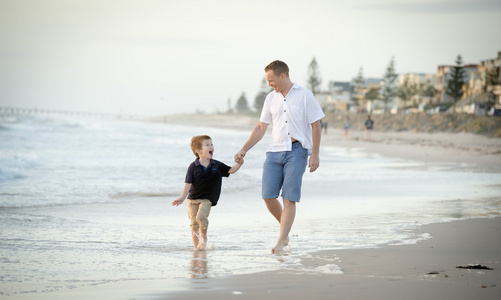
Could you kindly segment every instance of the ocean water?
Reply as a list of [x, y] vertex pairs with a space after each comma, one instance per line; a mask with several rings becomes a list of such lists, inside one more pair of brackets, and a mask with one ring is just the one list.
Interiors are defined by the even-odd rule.
[[279, 256], [269, 253], [278, 236], [278, 224], [268, 212], [260, 197], [261, 169], [269, 135], [248, 153], [245, 164], [236, 174], [224, 179], [220, 202], [211, 210], [208, 251], [193, 251], [186, 206], [173, 207], [170, 203], [180, 195], [188, 166], [195, 158], [189, 146], [191, 136], [208, 133], [213, 139], [216, 159], [232, 165], [233, 157], [251, 132], [228, 129], [177, 126], [170, 124], [56, 115], [16, 115], [3, 113], [0, 119], [0, 295], [37, 295], [50, 292], [69, 291], [91, 286], [152, 280], [199, 279], [285, 269], [305, 273], [343, 274], [333, 261], [312, 270], [301, 263], [317, 251], [353, 248], [368, 248], [390, 243], [399, 245], [412, 244], [432, 237], [428, 234], [415, 235], [413, 229], [425, 224], [472, 218], [500, 216], [501, 212], [501, 174], [463, 172], [455, 171], [444, 164], [428, 165], [418, 162], [383, 157], [356, 149], [322, 146], [320, 170], [304, 175], [303, 196], [291, 234], [290, 249]]

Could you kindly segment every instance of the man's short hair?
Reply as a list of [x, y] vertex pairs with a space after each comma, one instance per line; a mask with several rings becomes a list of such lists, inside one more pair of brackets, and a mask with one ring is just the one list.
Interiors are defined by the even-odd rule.
[[196, 136], [193, 136], [191, 140], [191, 148], [194, 154], [198, 159], [199, 157], [197, 150], [203, 149], [202, 148], [202, 143], [203, 141], [208, 139], [211, 140], [211, 137], [207, 135], [200, 135]]
[[280, 76], [282, 73], [286, 75], [286, 77], [289, 77], [289, 69], [286, 63], [283, 62], [279, 60], [275, 60], [266, 66], [264, 70], [267, 72], [270, 70], [272, 70], [275, 76]]

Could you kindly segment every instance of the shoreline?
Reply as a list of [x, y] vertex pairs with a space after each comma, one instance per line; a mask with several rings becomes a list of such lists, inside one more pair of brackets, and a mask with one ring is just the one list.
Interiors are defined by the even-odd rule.
[[[474, 298], [497, 299], [501, 285], [499, 273], [501, 220], [499, 216], [501, 201], [497, 196], [488, 205], [497, 217], [476, 219], [461, 219], [448, 223], [437, 223], [420, 226], [408, 231], [416, 237], [433, 237], [417, 244], [392, 246], [383, 244], [378, 248], [365, 248], [308, 252], [299, 256], [294, 251], [271, 257], [273, 263], [278, 264], [280, 270], [264, 272], [259, 267], [253, 274], [222, 277], [195, 278], [153, 277], [149, 279], [122, 279], [67, 289], [59, 292], [46, 293], [39, 289], [11, 296], [12, 299], [90, 299], [191, 299], [195, 297], [203, 297], [209, 299], [270, 299], [281, 298], [300, 299], [313, 296], [317, 299], [373, 298], [378, 299], [420, 299], [424, 297], [469, 299]], [[349, 139], [345, 139], [342, 130], [332, 129], [323, 136], [322, 147], [353, 149], [355, 153], [361, 151], [368, 157], [377, 161], [381, 156], [420, 161], [408, 168], [438, 168], [447, 177], [447, 171], [456, 171], [466, 174], [470, 172], [495, 173], [500, 173], [498, 146], [501, 141], [467, 134], [425, 134], [409, 132], [386, 133], [374, 132], [371, 141], [363, 141], [363, 131], [352, 131]], [[241, 118], [236, 121], [234, 116], [208, 121], [202, 119], [188, 120], [183, 125], [244, 130], [249, 134], [254, 124], [253, 118]], [[467, 265], [471, 263], [479, 263], [495, 270], [455, 270], [456, 265]], [[195, 253], [186, 259], [187, 267], [198, 267], [198, 263], [211, 260], [195, 258]], [[294, 269], [286, 265], [291, 258], [300, 262], [302, 268]], [[236, 252], [238, 265], [246, 266], [240, 252]], [[471, 199], [481, 200], [482, 195], [478, 194]], [[473, 205], [486, 205], [476, 200]], [[224, 270], [224, 266], [218, 265], [217, 269]], [[234, 216], [233, 210], [226, 216]], [[469, 147], [473, 138], [476, 142]], [[257, 257], [268, 251], [261, 251]], [[354, 234], [364, 234], [362, 230]], [[5, 295], [0, 290], [0, 298]], [[159, 260], [152, 263], [157, 266]], [[307, 240], [312, 236], [305, 235]]]
[[[223, 277], [203, 277], [111, 282], [59, 292], [11, 295], [9, 299], [131, 299], [166, 300], [170, 299], [183, 300], [203, 298], [207, 300], [244, 299], [285, 299], [298, 300], [307, 298], [320, 299], [363, 299], [386, 300], [454, 299], [467, 300], [474, 299], [497, 300], [501, 292], [501, 217], [494, 218], [479, 218], [424, 225], [412, 231], [417, 235], [425, 233], [430, 234], [431, 238], [412, 245], [383, 245], [377, 248], [315, 251], [301, 261], [307, 269], [325, 270], [326, 272], [306, 272], [285, 268], [281, 270]], [[456, 268], [476, 264], [489, 268], [493, 270]], [[276, 255], [278, 261], [287, 261], [288, 254]]]
[[[328, 267], [333, 263], [340, 267], [344, 274], [307, 274], [286, 270], [219, 278], [212, 278], [193, 282], [198, 288], [164, 294], [153, 299], [193, 299], [199, 297], [206, 299], [277, 299], [302, 299], [314, 296], [315, 299], [438, 299], [498, 299], [501, 287], [501, 218], [493, 218], [471, 219], [445, 223], [425, 225], [415, 230], [416, 233], [430, 233], [433, 238], [411, 245], [387, 245], [374, 249], [351, 249], [332, 251], [323, 251], [312, 253], [311, 258], [304, 261], [305, 265], [316, 267]], [[473, 270], [456, 268], [470, 264], [480, 264], [493, 270]]]
[[[212, 278], [199, 283], [204, 286], [203, 290], [191, 289], [166, 295], [157, 299], [190, 299], [202, 296], [207, 299], [274, 299], [278, 298], [301, 299], [315, 295], [315, 299], [420, 299], [424, 298], [485, 299], [498, 299], [501, 286], [501, 218], [487, 218], [462, 220], [446, 223], [438, 223], [421, 226], [414, 230], [415, 234], [430, 233], [432, 238], [413, 245], [385, 245], [375, 249], [350, 249], [335, 251], [321, 251], [313, 253], [304, 263], [314, 268], [333, 264], [339, 266], [344, 275], [310, 274], [297, 274], [289, 270], [277, 271], [224, 278]], [[329, 128], [327, 134], [323, 133], [321, 145], [325, 147], [341, 147], [351, 149], [361, 149], [369, 154], [422, 162], [424, 168], [439, 167], [446, 171], [501, 173], [501, 140], [468, 133], [451, 133], [385, 132], [373, 131], [370, 142], [365, 140], [362, 130], [352, 130], [346, 140], [342, 129]], [[231, 116], [218, 120], [214, 126], [221, 128], [232, 128], [251, 131], [257, 119], [247, 119], [245, 124], [240, 120], [236, 127]], [[462, 270], [455, 267], [470, 264], [485, 265], [495, 270]]]

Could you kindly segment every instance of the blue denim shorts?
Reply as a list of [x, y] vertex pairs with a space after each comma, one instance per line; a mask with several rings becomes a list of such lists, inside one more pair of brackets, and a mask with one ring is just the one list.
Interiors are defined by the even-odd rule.
[[267, 152], [265, 161], [263, 166], [262, 187], [262, 195], [263, 199], [276, 198], [279, 196], [280, 190], [282, 190], [282, 197], [287, 200], [297, 202], [299, 202], [301, 197], [301, 192], [302, 178], [307, 165], [308, 150], [303, 148], [300, 142], [292, 143], [292, 151], [272, 152]]

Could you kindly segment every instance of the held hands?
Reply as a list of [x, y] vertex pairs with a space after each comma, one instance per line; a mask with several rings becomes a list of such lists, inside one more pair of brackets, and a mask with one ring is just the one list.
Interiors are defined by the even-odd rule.
[[234, 160], [235, 162], [241, 165], [243, 165], [244, 161], [243, 157], [244, 158], [246, 154], [246, 152], [242, 150], [240, 151], [236, 154], [235, 153]]

